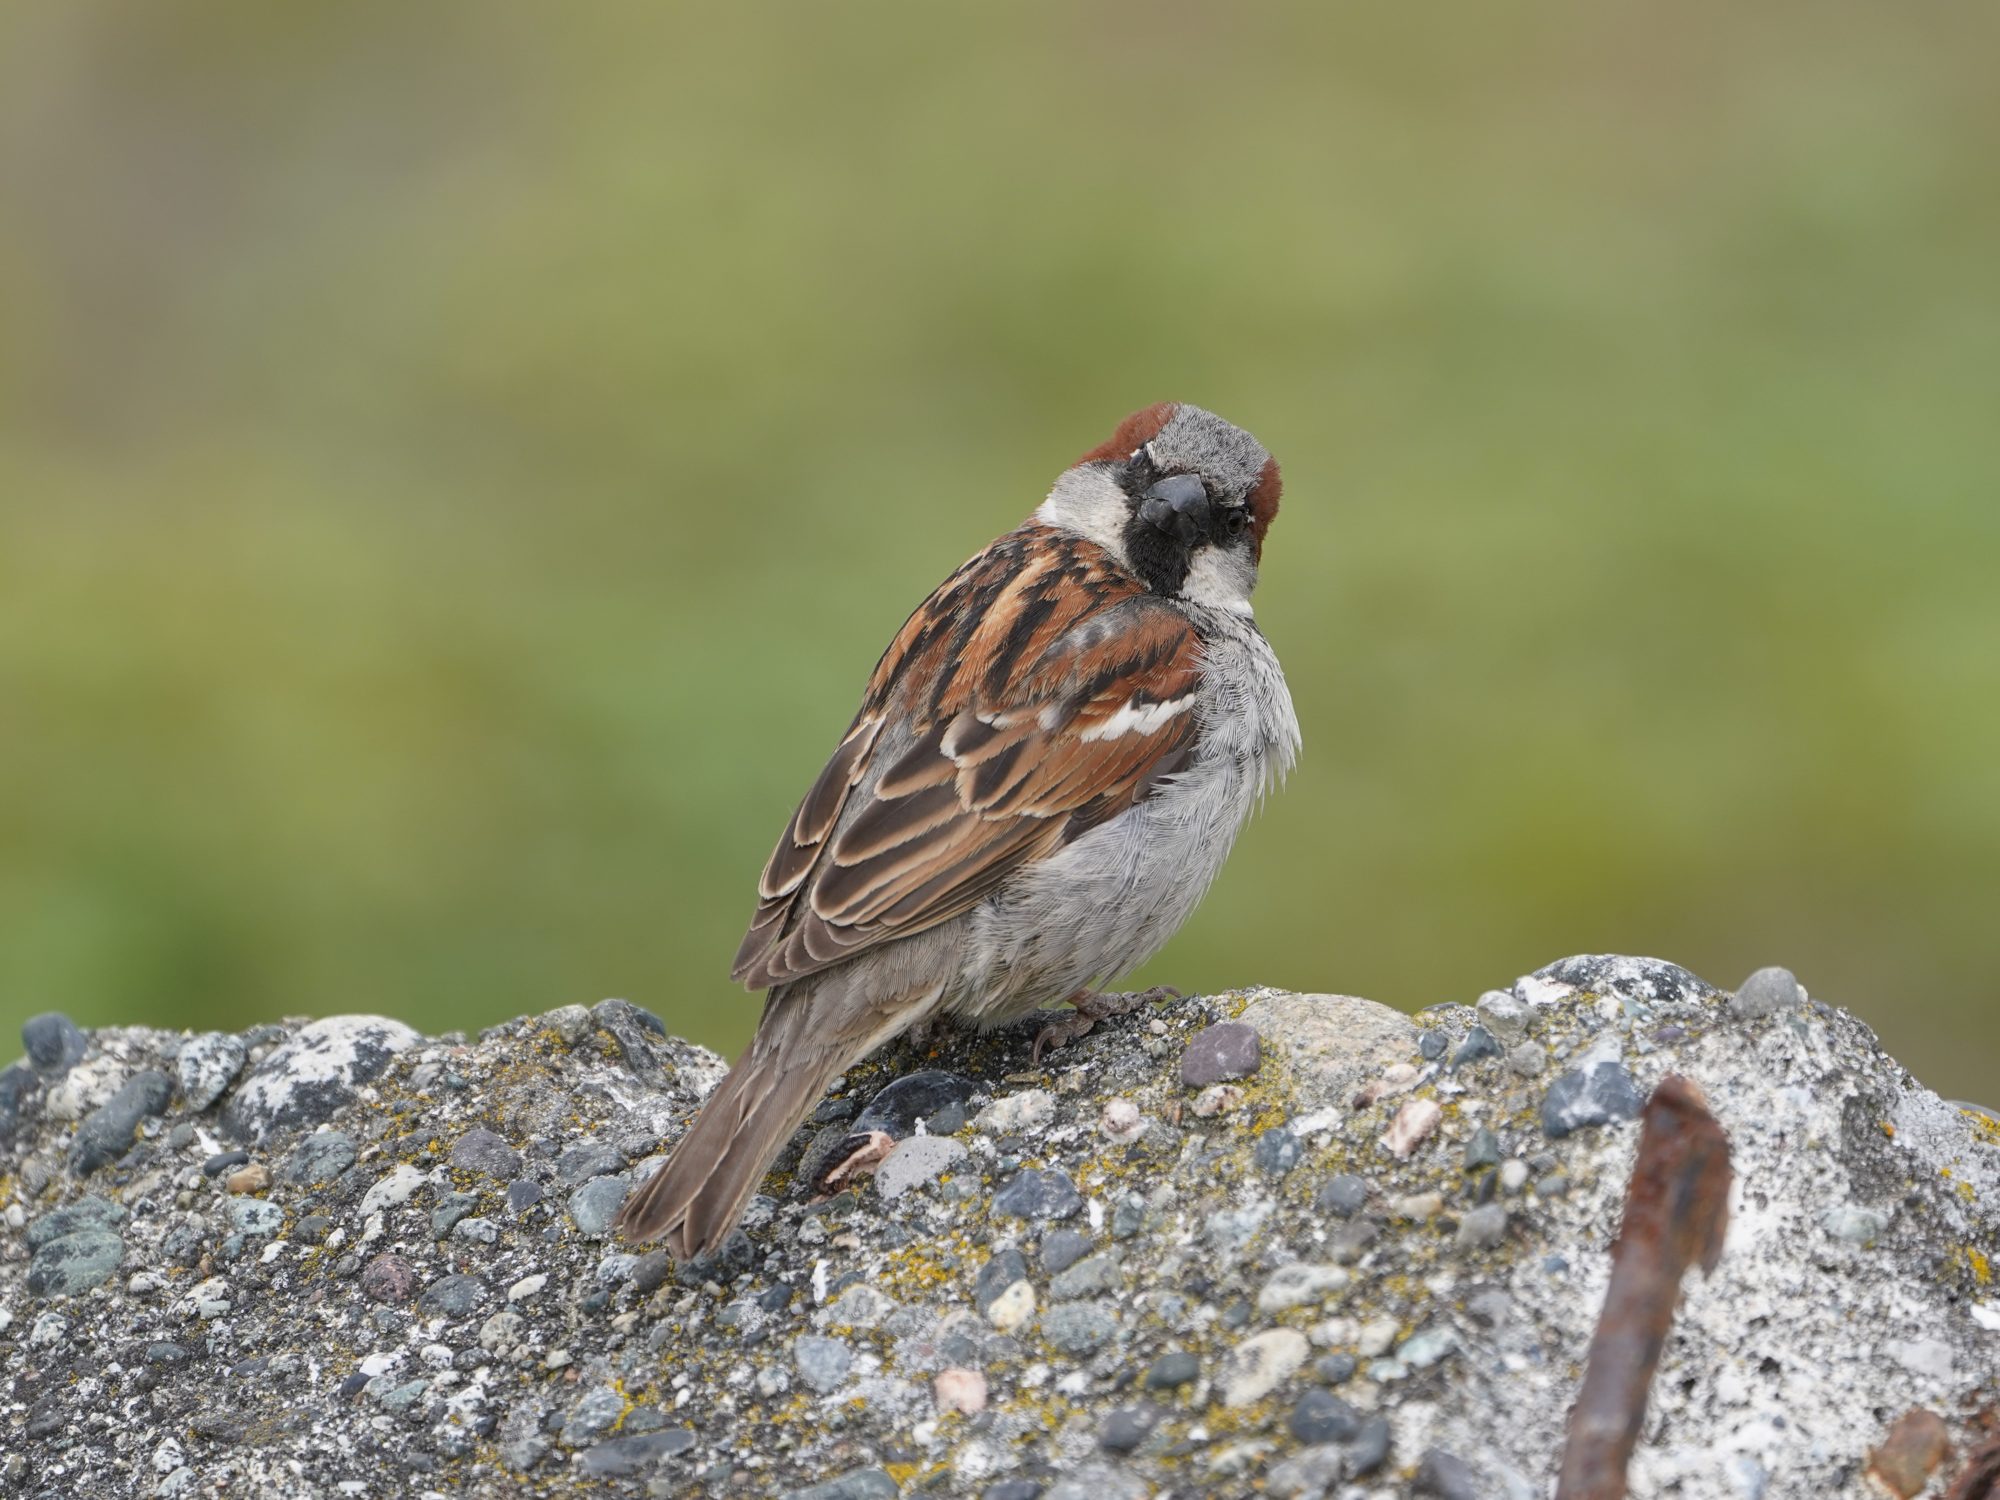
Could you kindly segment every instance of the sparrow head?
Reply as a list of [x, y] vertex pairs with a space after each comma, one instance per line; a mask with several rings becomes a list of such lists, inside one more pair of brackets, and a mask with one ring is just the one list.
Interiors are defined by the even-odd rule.
[[1247, 612], [1264, 540], [1279, 503], [1281, 481], [1277, 464], [1251, 435], [1200, 407], [1164, 402], [1127, 417], [1108, 441], [1089, 451], [1058, 482], [1036, 515], [1041, 521], [1079, 533], [1105, 547], [1155, 592]]

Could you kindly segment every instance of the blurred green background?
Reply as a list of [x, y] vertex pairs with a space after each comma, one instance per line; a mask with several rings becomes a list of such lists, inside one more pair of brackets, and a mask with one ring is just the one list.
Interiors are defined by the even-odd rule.
[[1087, 6], [130, 5], [65, 0], [0, 8], [0, 1052], [25, 1014], [235, 1026], [291, 1012], [385, 1011], [440, 1029], [617, 993], [720, 1049], [741, 1044], [757, 1011], [724, 977], [768, 846], [846, 722], [876, 652], [935, 581], [1034, 506], [1053, 474], [1139, 404], [1189, 398], [1253, 428], [1287, 467], [1258, 607], [1298, 698], [1307, 755], [1189, 929], [1143, 977], [1188, 988], [1263, 981], [1420, 1004], [1460, 998], [1575, 950], [1669, 955], [1724, 985], [1771, 961], [1863, 1013], [1933, 1086], [1998, 1102], [2000, 838], [2000, 11], [1989, 5]]

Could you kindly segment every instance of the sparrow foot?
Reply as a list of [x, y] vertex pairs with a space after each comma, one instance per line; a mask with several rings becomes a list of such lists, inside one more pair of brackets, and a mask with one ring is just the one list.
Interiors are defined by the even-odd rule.
[[1073, 1013], [1045, 1025], [1036, 1037], [1031, 1053], [1031, 1064], [1038, 1066], [1045, 1048], [1060, 1048], [1088, 1034], [1099, 1021], [1142, 1010], [1156, 1002], [1183, 998], [1179, 991], [1169, 986], [1157, 986], [1142, 992], [1104, 993], [1080, 991], [1065, 1002], [1074, 1007]]
[[895, 1139], [884, 1131], [872, 1130], [853, 1138], [857, 1143], [855, 1149], [821, 1177], [819, 1186], [823, 1192], [834, 1192], [852, 1178], [873, 1173], [896, 1145]]

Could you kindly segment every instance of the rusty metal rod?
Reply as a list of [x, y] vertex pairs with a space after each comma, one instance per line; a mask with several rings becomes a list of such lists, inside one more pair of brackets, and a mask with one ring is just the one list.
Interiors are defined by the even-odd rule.
[[1555, 1500], [1623, 1500], [1627, 1467], [1642, 1426], [1657, 1365], [1674, 1316], [1683, 1277], [1692, 1263], [1712, 1273], [1720, 1255], [1727, 1223], [1731, 1171], [1728, 1139], [1695, 1084], [1672, 1074], [1661, 1082], [1644, 1108], [1640, 1140], [1618, 1237], [1612, 1248], [1613, 1272], [1587, 1358], [1586, 1371], [1572, 1412]]

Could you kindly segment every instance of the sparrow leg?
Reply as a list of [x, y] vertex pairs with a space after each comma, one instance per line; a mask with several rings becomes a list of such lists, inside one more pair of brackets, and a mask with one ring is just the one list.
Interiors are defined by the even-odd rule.
[[864, 1135], [854, 1138], [857, 1143], [855, 1149], [822, 1176], [819, 1186], [823, 1192], [829, 1193], [838, 1189], [850, 1178], [873, 1173], [895, 1146], [896, 1140], [886, 1133], [878, 1130], [870, 1130]]
[[1158, 1001], [1183, 998], [1179, 991], [1169, 986], [1158, 986], [1142, 992], [1104, 993], [1082, 990], [1069, 997], [1065, 1003], [1074, 1007], [1073, 1013], [1045, 1025], [1036, 1037], [1031, 1053], [1031, 1064], [1038, 1066], [1044, 1049], [1050, 1047], [1060, 1048], [1088, 1034], [1099, 1021], [1141, 1010]]

